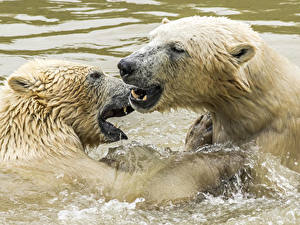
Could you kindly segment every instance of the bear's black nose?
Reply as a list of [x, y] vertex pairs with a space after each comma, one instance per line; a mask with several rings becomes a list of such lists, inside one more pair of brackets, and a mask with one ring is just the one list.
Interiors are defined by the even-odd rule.
[[126, 59], [121, 59], [119, 63], [118, 64], [118, 69], [119, 67], [121, 77], [124, 78], [128, 77], [134, 72], [136, 65], [135, 67], [135, 63], [130, 60], [129, 60], [125, 58]]

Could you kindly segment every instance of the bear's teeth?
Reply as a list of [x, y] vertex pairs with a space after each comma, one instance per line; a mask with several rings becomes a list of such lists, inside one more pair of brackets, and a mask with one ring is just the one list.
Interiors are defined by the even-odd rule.
[[139, 95], [134, 92], [136, 91], [132, 90], [131, 91], [131, 95], [136, 99], [140, 98], [139, 97]]
[[127, 107], [123, 107], [123, 112], [124, 110], [125, 115], [127, 115]]
[[147, 100], [147, 95], [145, 95], [142, 100], [145, 101]]

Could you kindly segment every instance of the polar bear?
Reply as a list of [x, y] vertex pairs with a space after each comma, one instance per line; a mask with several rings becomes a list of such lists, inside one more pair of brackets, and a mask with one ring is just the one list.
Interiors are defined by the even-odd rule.
[[100, 68], [70, 62], [54, 60], [36, 60], [27, 63], [14, 72], [0, 91], [0, 169], [7, 168], [33, 181], [39, 187], [48, 188], [61, 185], [60, 176], [67, 182], [78, 182], [83, 179], [85, 185], [100, 188], [103, 195], [108, 199], [117, 199], [123, 201], [133, 201], [137, 198], [144, 198], [146, 203], [161, 203], [167, 201], [180, 201], [195, 197], [199, 191], [207, 191], [215, 189], [225, 180], [231, 179], [245, 162], [243, 154], [235, 152], [228, 152], [216, 154], [205, 153], [180, 155], [163, 159], [151, 153], [148, 158], [150, 162], [149, 167], [131, 169], [130, 171], [111, 166], [104, 161], [98, 162], [88, 157], [85, 151], [88, 146], [93, 147], [105, 142], [112, 142], [127, 138], [124, 132], [107, 121], [108, 118], [124, 116], [133, 111], [129, 104], [130, 86], [124, 83], [119, 79], [105, 75]]
[[212, 132], [212, 143], [223, 143], [229, 141], [238, 145], [254, 140], [261, 151], [270, 153], [280, 158], [282, 164], [300, 173], [300, 69], [269, 47], [249, 25], [222, 17], [205, 17], [193, 16], [172, 21], [164, 20], [162, 24], [150, 33], [150, 42], [141, 49], [120, 61], [118, 65], [122, 79], [127, 83], [137, 87], [132, 92], [130, 98], [133, 108], [141, 112], [164, 111], [174, 108], [188, 108], [196, 111], [205, 109], [211, 114], [213, 127]]

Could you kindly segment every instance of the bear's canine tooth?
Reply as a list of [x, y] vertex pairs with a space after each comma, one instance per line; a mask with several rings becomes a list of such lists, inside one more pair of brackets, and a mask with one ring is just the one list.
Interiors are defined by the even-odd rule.
[[147, 100], [147, 95], [145, 95], [142, 100], [145, 101]]
[[134, 92], [136, 91], [132, 90], [131, 89], [131, 93], [134, 98], [137, 99], [139, 98], [139, 95]]
[[127, 107], [125, 107], [127, 106], [123, 107], [123, 112], [124, 110], [125, 115], [127, 115]]

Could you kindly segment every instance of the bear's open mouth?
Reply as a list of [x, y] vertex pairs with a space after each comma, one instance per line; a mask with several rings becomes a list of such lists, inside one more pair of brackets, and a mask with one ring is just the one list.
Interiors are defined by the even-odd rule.
[[112, 124], [110, 122], [106, 121], [108, 118], [117, 117], [121, 117], [125, 116], [134, 111], [132, 107], [128, 105], [128, 106], [119, 107], [113, 106], [109, 106], [107, 107], [99, 114], [98, 119], [98, 123], [101, 130], [104, 135], [108, 138], [110, 142], [113, 142], [118, 141], [122, 139], [128, 139], [127, 135], [120, 129], [116, 127]]
[[146, 110], [148, 110], [152, 108], [159, 100], [163, 91], [163, 89], [159, 86], [153, 86], [151, 87], [146, 89], [142, 89], [137, 87], [131, 89], [131, 91], [129, 99], [132, 106], [137, 110], [141, 109]]

